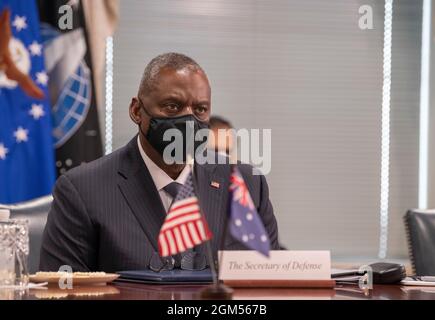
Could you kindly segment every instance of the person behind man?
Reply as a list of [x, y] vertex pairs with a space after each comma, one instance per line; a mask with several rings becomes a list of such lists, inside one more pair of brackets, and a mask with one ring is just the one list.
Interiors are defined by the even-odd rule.
[[233, 127], [230, 121], [220, 116], [214, 115], [210, 117], [209, 123], [209, 127], [213, 135], [213, 139], [208, 139], [208, 147], [213, 150], [217, 153], [221, 153], [223, 154], [230, 155], [233, 149], [234, 145], [234, 136], [231, 131]]
[[[155, 57], [146, 67], [141, 80], [137, 96], [132, 98], [129, 109], [130, 118], [138, 128], [138, 134], [124, 147], [100, 159], [70, 170], [58, 179], [53, 194], [54, 198], [43, 237], [40, 260], [40, 269], [44, 271], [57, 271], [61, 265], [69, 265], [75, 271], [116, 271], [148, 268], [158, 249], [157, 242], [158, 234], [167, 212], [175, 195], [174, 190], [184, 183], [190, 168], [183, 163], [166, 164], [162, 156], [166, 145], [163, 138], [164, 129], [177, 127], [188, 122], [194, 123], [195, 129], [208, 127], [211, 109], [211, 89], [205, 71], [192, 59], [180, 53], [167, 53]], [[211, 246], [214, 253], [223, 248], [240, 250], [246, 248], [229, 235], [221, 242], [226, 221], [229, 181], [231, 165], [195, 163], [194, 168], [197, 193], [202, 211], [213, 235]], [[246, 182], [255, 205], [268, 233], [271, 243], [271, 249], [279, 249], [277, 224], [269, 198], [268, 187], [264, 176], [253, 174], [251, 166], [239, 164], [239, 168]], [[198, 253], [205, 253], [204, 244], [194, 248]], [[179, 266], [180, 257], [175, 257]]]

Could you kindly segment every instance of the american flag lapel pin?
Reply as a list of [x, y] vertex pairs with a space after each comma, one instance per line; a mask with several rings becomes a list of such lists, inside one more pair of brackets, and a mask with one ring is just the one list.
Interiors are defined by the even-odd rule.
[[220, 188], [220, 183], [215, 181], [211, 181], [211, 186], [218, 189]]

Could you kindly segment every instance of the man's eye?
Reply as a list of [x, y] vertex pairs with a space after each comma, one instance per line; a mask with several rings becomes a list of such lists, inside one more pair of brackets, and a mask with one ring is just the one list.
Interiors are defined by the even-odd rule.
[[175, 112], [179, 110], [180, 108], [180, 106], [176, 104], [173, 103], [165, 105], [165, 110], [169, 111], [170, 112]]
[[206, 108], [208, 107], [200, 106], [195, 109], [196, 113], [201, 114], [202, 114], [206, 113], [208, 109]]

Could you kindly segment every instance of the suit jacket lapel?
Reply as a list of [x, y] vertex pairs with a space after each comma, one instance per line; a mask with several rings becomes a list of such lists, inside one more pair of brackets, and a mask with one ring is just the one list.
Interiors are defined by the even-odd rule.
[[119, 170], [120, 177], [118, 185], [124, 197], [142, 229], [157, 252], [158, 249], [157, 241], [160, 228], [164, 221], [166, 213], [159, 194], [155, 186], [151, 176], [140, 154], [137, 144], [137, 136], [127, 144], [125, 156], [121, 158]]
[[[137, 136], [128, 143], [121, 159], [118, 172], [119, 174], [119, 180], [118, 185], [120, 190], [142, 229], [157, 252], [158, 249], [157, 241], [160, 228], [164, 221], [166, 214], [159, 194], [155, 186], [151, 176], [140, 154], [137, 144]], [[216, 165], [195, 165], [196, 183], [196, 192], [198, 196], [202, 213], [206, 220], [213, 235], [212, 242], [212, 248], [214, 252], [220, 249], [221, 241], [227, 220], [228, 208], [227, 209], [230, 170], [230, 166], [222, 166], [218, 169]], [[204, 245], [200, 245], [195, 250], [199, 252], [206, 253]], [[219, 188], [212, 186], [212, 182], [219, 182]]]
[[[223, 231], [227, 222], [227, 205], [228, 197], [229, 181], [226, 177], [226, 169], [223, 175], [221, 171], [218, 176], [216, 165], [197, 165], [195, 169], [197, 177], [197, 189], [196, 191], [199, 198], [202, 213], [206, 220], [213, 235], [212, 242], [212, 248], [215, 253], [219, 249], [223, 235]], [[196, 250], [200, 252], [205, 253], [204, 245], [200, 245]], [[219, 183], [219, 188], [212, 186], [212, 182], [216, 182]], [[228, 171], [228, 178], [229, 178], [229, 169]]]

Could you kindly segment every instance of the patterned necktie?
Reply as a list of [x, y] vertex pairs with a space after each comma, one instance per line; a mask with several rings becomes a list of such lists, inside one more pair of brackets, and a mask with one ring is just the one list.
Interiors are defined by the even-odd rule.
[[174, 181], [170, 183], [163, 188], [173, 199], [174, 200], [176, 196], [177, 195], [179, 190], [182, 185], [179, 183]]
[[[179, 183], [174, 181], [165, 186], [163, 189], [166, 192], [172, 197], [172, 199], [171, 206], [174, 201], [182, 184]], [[176, 267], [180, 267], [182, 257], [190, 251], [192, 250], [190, 248], [188, 251], [180, 254], [174, 255], [173, 257], [175, 260], [175, 265]]]

